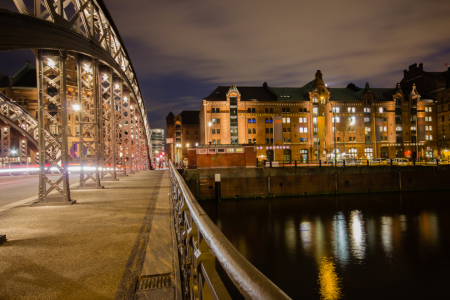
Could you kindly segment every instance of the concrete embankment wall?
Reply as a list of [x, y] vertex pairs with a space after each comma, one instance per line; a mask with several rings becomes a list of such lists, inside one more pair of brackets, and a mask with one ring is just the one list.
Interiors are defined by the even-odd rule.
[[215, 199], [215, 185], [214, 174], [221, 174], [221, 193], [222, 199], [233, 198], [310, 195], [327, 194], [362, 193], [446, 189], [450, 189], [449, 179], [450, 171], [450, 166], [444, 165], [443, 166], [391, 167], [336, 167], [302, 167], [296, 168], [292, 167], [280, 168], [228, 168], [193, 170], [185, 170], [183, 175], [187, 184], [197, 200]]

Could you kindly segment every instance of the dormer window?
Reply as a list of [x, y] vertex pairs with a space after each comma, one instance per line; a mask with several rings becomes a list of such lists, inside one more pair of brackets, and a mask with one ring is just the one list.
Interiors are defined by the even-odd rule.
[[401, 99], [400, 98], [396, 98], [395, 101], [395, 105], [401, 105]]
[[313, 103], [318, 103], [318, 98], [317, 97], [313, 97]]
[[371, 105], [370, 100], [369, 98], [365, 98], [365, 100], [364, 101], [366, 106], [370, 106]]

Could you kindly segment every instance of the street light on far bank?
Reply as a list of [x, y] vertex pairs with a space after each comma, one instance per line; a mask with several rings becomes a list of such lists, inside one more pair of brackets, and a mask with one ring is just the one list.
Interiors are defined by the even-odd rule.
[[74, 111], [79, 111], [81, 109], [80, 105], [76, 104], [74, 104], [73, 103], [72, 108]]

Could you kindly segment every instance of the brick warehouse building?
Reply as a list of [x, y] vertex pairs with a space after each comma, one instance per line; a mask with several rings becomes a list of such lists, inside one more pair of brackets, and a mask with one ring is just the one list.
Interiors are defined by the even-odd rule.
[[[377, 157], [388, 158], [402, 157], [415, 158], [417, 152], [420, 159], [432, 158], [438, 156], [437, 139], [437, 109], [435, 99], [421, 95], [413, 84], [403, 86], [399, 83], [393, 88], [371, 88], [368, 83], [362, 89], [350, 83], [346, 88], [328, 88], [323, 80], [321, 71], [317, 71], [315, 79], [300, 88], [282, 87], [270, 87], [265, 83], [259, 87], [219, 86], [208, 96], [203, 99], [200, 115], [200, 144], [254, 144], [257, 149], [257, 158], [289, 161], [330, 160], [334, 158], [335, 148], [338, 158], [347, 157], [362, 158]], [[276, 116], [281, 116], [282, 136], [281, 141], [274, 141], [274, 121]]]
[[200, 143], [200, 130], [199, 115], [200, 111], [182, 111], [179, 115], [175, 116], [171, 111], [166, 117], [167, 135], [167, 157], [173, 161], [187, 160], [188, 154], [187, 148], [197, 147]]
[[418, 93], [424, 97], [436, 100], [437, 110], [437, 134], [438, 150], [440, 158], [444, 156], [450, 157], [450, 70], [443, 72], [427, 72], [423, 70], [423, 65], [421, 62], [418, 67], [417, 64], [410, 65], [408, 70], [404, 70], [404, 77], [401, 82], [401, 87], [410, 88], [414, 84], [416, 85]]

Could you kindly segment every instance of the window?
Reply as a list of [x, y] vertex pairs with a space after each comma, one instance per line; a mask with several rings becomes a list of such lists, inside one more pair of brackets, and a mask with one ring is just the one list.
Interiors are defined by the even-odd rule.
[[220, 134], [220, 129], [216, 129], [217, 134]]
[[252, 108], [252, 113], [255, 113], [255, 108]]
[[370, 133], [371, 132], [371, 128], [369, 127], [365, 127], [365, 133], [366, 135]]
[[214, 119], [211, 119], [211, 123], [214, 124], [216, 124], [216, 119], [212, 118]]
[[383, 107], [380, 107], [379, 109], [379, 113], [383, 113], [384, 111]]
[[251, 108], [248, 108], [247, 111], [247, 113], [251, 113]]
[[282, 108], [282, 112], [285, 112], [285, 108]]
[[432, 107], [425, 107], [425, 112], [432, 112]]
[[352, 137], [349, 137], [349, 142], [351, 142], [352, 141]]
[[307, 118], [306, 117], [304, 118], [299, 118], [299, 123], [307, 123]]
[[248, 118], [248, 123], [251, 123], [251, 118]]
[[273, 138], [271, 138], [270, 141], [270, 143], [274, 144], [273, 143]]
[[269, 142], [269, 138], [266, 138], [266, 144], [270, 143]]
[[256, 144], [256, 139], [253, 139], [253, 143]]
[[432, 135], [426, 135], [426, 140], [432, 140]]
[[326, 101], [323, 97], [321, 100], [321, 104], [324, 105], [326, 104]]
[[355, 108], [356, 107], [348, 107], [348, 112], [353, 112], [354, 113], [356, 111]]
[[332, 117], [332, 123], [340, 123], [340, 117]]
[[268, 123], [269, 121], [269, 119], [267, 118], [265, 118], [265, 123]]
[[313, 103], [318, 103], [318, 98], [317, 97], [313, 97]]
[[289, 137], [287, 140], [290, 144], [291, 140]]
[[252, 143], [252, 139], [248, 139], [248, 144], [251, 144]]
[[416, 126], [411, 126], [411, 131], [416, 131]]
[[317, 124], [317, 119], [318, 121], [317, 117], [314, 117], [313, 120], [313, 124]]
[[432, 130], [432, 126], [426, 126], [426, 130], [431, 131]]
[[286, 123], [286, 118], [282, 118], [282, 123]]
[[353, 142], [356, 142], [356, 137], [353, 137]]
[[299, 127], [299, 132], [302, 133], [307, 133], [307, 127]]
[[396, 126], [396, 131], [402, 131], [402, 126]]
[[268, 134], [269, 134], [269, 128], [265, 128], [265, 133]]
[[288, 118], [286, 119], [287, 123], [290, 123], [290, 118]]
[[314, 127], [313, 130], [313, 132], [318, 132], [318, 128], [316, 127]]
[[286, 112], [290, 112], [290, 108], [288, 108], [290, 107], [286, 108]]
[[286, 132], [286, 128], [283, 128], [283, 132]]
[[254, 118], [252, 118], [252, 123], [256, 123], [256, 119]]
[[365, 148], [364, 150], [366, 158], [367, 157], [373, 157], [373, 149], [371, 148]]
[[340, 108], [338, 107], [333, 107], [332, 112], [337, 113], [341, 112], [340, 111]]
[[384, 132], [387, 132], [387, 126], [384, 126]]
[[212, 144], [216, 144], [216, 140], [214, 138], [212, 141]]
[[211, 111], [211, 113], [215, 113], [215, 108], [212, 108]]
[[364, 108], [364, 112], [369, 113], [371, 112], [371, 108]]
[[270, 133], [273, 134], [273, 128], [270, 128]]
[[[216, 113], [220, 113], [220, 108], [216, 108]], [[218, 141], [220, 141], [219, 139]]]
[[357, 153], [357, 149], [355, 148], [350, 148], [349, 151], [350, 154], [356, 154]]
[[212, 134], [215, 134], [215, 129], [212, 129]]
[[269, 112], [268, 108], [265, 108], [265, 113], [268, 113]]
[[432, 117], [430, 115], [429, 117], [425, 117], [425, 121], [430, 122], [432, 121]]
[[273, 108], [269, 108], [270, 113], [273, 113]]
[[340, 137], [338, 137], [336, 138], [337, 142], [340, 142]]
[[251, 128], [248, 128], [248, 134], [251, 134], [252, 132]]
[[198, 133], [197, 129], [195, 132], [196, 136]]
[[271, 117], [269, 120], [270, 123], [273, 123], [273, 119]]
[[317, 114], [316, 115], [318, 114], [318, 109], [319, 108], [315, 107], [313, 109], [313, 114]]
[[256, 128], [253, 128], [253, 134], [256, 134]]

